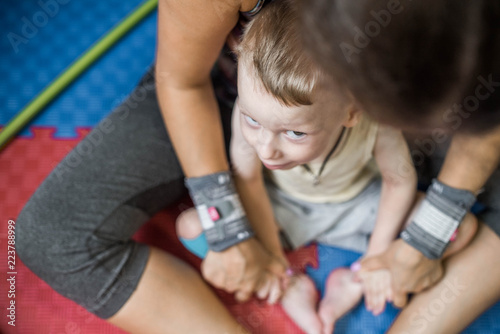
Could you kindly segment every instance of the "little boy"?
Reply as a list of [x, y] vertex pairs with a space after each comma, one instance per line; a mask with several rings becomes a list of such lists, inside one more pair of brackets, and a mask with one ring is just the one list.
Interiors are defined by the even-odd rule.
[[[293, 249], [304, 245], [312, 241], [362, 252], [365, 258], [383, 252], [399, 233], [416, 194], [416, 176], [407, 146], [400, 131], [373, 122], [361, 112], [347, 90], [327, 78], [313, 63], [301, 47], [294, 23], [297, 15], [290, 0], [281, 0], [269, 4], [248, 26], [238, 50], [238, 97], [233, 114], [233, 128], [230, 151], [235, 180], [245, 209], [259, 239], [272, 253], [285, 261], [276, 226], [280, 229], [286, 246]], [[317, 292], [311, 280], [303, 274], [293, 276], [281, 300], [282, 307], [296, 323], [308, 333], [331, 333], [336, 320], [356, 305], [364, 293], [367, 306], [374, 314], [382, 313], [387, 300], [391, 300], [390, 276], [387, 270], [376, 271], [363, 277], [361, 282], [355, 282], [351, 270], [339, 269], [331, 273], [327, 281], [326, 294], [317, 307]], [[195, 213], [189, 212], [178, 219], [178, 234], [184, 238], [194, 238], [198, 233], [185, 232], [200, 224]], [[275, 280], [271, 279], [258, 292], [258, 296], [276, 296], [275, 290], [279, 288]]]

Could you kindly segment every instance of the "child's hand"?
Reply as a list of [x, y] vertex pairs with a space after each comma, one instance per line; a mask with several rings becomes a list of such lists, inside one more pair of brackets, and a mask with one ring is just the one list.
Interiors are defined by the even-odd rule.
[[[256, 295], [259, 299], [267, 299], [267, 304], [275, 304], [279, 300], [280, 300], [283, 294], [287, 289], [290, 282], [291, 274], [291, 269], [288, 268], [284, 275], [277, 275], [272, 273], [268, 271], [265, 275], [263, 280], [257, 288]], [[275, 261], [276, 260], [284, 265], [289, 268], [289, 263], [285, 256], [275, 256]]]
[[381, 314], [385, 310], [386, 301], [392, 302], [392, 292], [390, 271], [385, 269], [381, 269], [368, 272], [360, 273], [359, 277], [363, 287], [366, 308], [375, 315]]
[[284, 291], [281, 286], [281, 280], [278, 276], [268, 272], [265, 276], [264, 282], [260, 285], [256, 293], [257, 297], [260, 299], [267, 299], [267, 304], [275, 304], [281, 297]]

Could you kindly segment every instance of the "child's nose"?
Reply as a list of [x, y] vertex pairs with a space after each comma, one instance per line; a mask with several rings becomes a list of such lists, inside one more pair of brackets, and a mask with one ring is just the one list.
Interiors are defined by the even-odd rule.
[[277, 157], [277, 152], [278, 152], [273, 145], [267, 144], [263, 145], [262, 144], [259, 154], [260, 158], [264, 160], [268, 160], [273, 159]]
[[260, 158], [265, 160], [278, 158], [279, 152], [277, 145], [276, 140], [276, 139], [273, 135], [269, 134], [262, 133], [260, 138], [259, 153]]

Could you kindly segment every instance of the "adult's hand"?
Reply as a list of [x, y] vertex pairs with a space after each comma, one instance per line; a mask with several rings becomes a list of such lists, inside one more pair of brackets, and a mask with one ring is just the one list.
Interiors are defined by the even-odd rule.
[[[392, 282], [393, 304], [397, 307], [403, 308], [407, 303], [408, 294], [419, 292], [431, 286], [439, 281], [443, 274], [442, 259], [431, 260], [423, 255], [420, 251], [411, 246], [401, 239], [394, 240], [386, 251], [378, 255], [369, 257], [360, 261], [361, 267], [358, 277], [362, 276], [364, 272], [380, 269], [387, 269], [391, 272]], [[416, 213], [425, 197], [424, 192], [418, 192], [416, 198], [412, 211], [407, 219], [407, 223], [411, 222], [412, 218]]]
[[408, 293], [417, 293], [433, 285], [439, 281], [443, 275], [442, 259], [432, 260], [427, 258], [420, 252], [402, 240], [398, 239], [392, 243], [388, 249], [382, 254], [361, 260], [361, 268], [359, 272], [361, 276], [363, 272], [380, 269], [388, 269], [392, 277], [393, 302], [396, 307], [404, 307], [407, 303], [407, 299]]
[[260, 288], [266, 283], [270, 275], [275, 275], [280, 278], [285, 276], [286, 267], [285, 264], [269, 254], [256, 238], [251, 238], [221, 252], [215, 252], [209, 251], [201, 266], [202, 275], [205, 279], [214, 286], [229, 292], [235, 292], [235, 298], [239, 301], [246, 301]]

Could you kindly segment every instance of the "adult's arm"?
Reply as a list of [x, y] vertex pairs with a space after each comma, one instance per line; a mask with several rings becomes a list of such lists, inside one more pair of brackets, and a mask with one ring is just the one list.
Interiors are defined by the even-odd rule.
[[477, 194], [498, 166], [500, 162], [500, 125], [495, 129], [486, 133], [477, 135], [459, 134], [455, 135], [448, 152], [445, 161], [438, 177], [441, 182], [449, 186], [459, 189], [465, 189]]
[[[454, 188], [467, 190], [476, 194], [484, 185], [493, 172], [498, 167], [500, 160], [500, 125], [494, 129], [488, 132], [480, 134], [473, 134], [457, 133], [454, 137], [441, 170], [438, 177], [439, 181]], [[441, 263], [442, 259], [431, 260], [401, 239], [397, 239], [385, 253], [362, 262], [362, 272], [382, 268], [389, 268], [393, 276], [394, 298], [394, 304], [399, 307], [405, 306], [407, 302], [407, 294], [413, 292], [419, 292], [433, 285], [442, 277], [443, 271]]]
[[[251, 10], [257, 0], [220, 0], [216, 1], [194, 0], [160, 0], [158, 15], [158, 35], [156, 61], [156, 82], [158, 98], [163, 117], [172, 142], [186, 177], [198, 177], [229, 170], [225, 152], [223, 134], [218, 107], [210, 78], [210, 71], [216, 60], [228, 35], [238, 21], [239, 11]], [[262, 254], [261, 245], [252, 238], [217, 254], [211, 254], [210, 258], [219, 258], [218, 262], [226, 264], [216, 275], [210, 270], [210, 265], [201, 267], [206, 280], [224, 289], [227, 283], [248, 275], [248, 266], [254, 271], [264, 272], [265, 264], [257, 254]], [[235, 262], [242, 262], [244, 266], [231, 266]], [[257, 275], [248, 279], [257, 279]], [[241, 268], [247, 269], [242, 273]]]
[[156, 58], [156, 81], [158, 98], [164, 120], [181, 165], [186, 176], [191, 177], [202, 176], [229, 169], [225, 155], [223, 135], [219, 112], [210, 77], [210, 71], [216, 60], [230, 31], [237, 22], [242, 0], [220, 1], [185, 0], [161, 0], [159, 4], [157, 53]]

